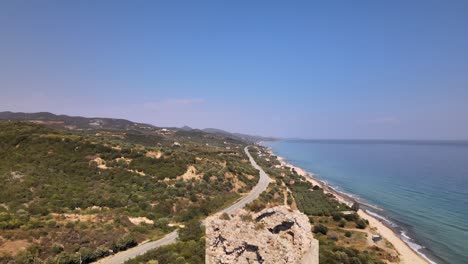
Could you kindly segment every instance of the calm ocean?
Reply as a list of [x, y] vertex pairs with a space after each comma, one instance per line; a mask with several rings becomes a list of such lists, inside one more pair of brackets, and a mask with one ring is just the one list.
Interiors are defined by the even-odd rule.
[[317, 178], [325, 181], [338, 190], [352, 195], [362, 202], [370, 205], [367, 210], [383, 218], [413, 247], [437, 263], [468, 263], [468, 142], [422, 141], [327, 141], [305, 140], [289, 140], [285, 141], [269, 142], [262, 143], [291, 163], [315, 174]]

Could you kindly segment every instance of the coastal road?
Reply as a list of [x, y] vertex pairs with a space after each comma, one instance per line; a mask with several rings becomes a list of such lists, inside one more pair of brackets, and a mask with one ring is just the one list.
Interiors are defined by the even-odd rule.
[[[128, 260], [136, 257], [145, 253], [150, 250], [166, 245], [176, 242], [178, 235], [177, 230], [168, 234], [162, 238], [158, 240], [141, 244], [137, 246], [102, 259], [93, 263], [97, 264], [121, 264]], [[244, 150], [248, 157], [252, 165], [255, 169], [259, 170], [259, 181], [255, 187], [251, 191], [251, 192], [230, 206], [221, 210], [220, 212], [232, 213], [238, 209], [243, 208], [247, 204], [255, 200], [262, 192], [266, 190], [270, 182], [270, 178], [263, 170], [255, 161], [249, 152], [247, 146]]]
[[232, 205], [220, 211], [221, 212], [232, 213], [236, 210], [240, 208], [242, 208], [247, 204], [253, 201], [258, 198], [259, 195], [264, 191], [265, 191], [268, 186], [270, 182], [270, 178], [256, 162], [251, 155], [248, 150], [248, 146], [244, 150], [247, 155], [249, 158], [250, 162], [255, 169], [259, 170], [259, 181], [256, 186], [252, 189], [250, 193]]
[[137, 246], [124, 251], [119, 252], [115, 254], [99, 260], [93, 263], [104, 264], [121, 264], [128, 260], [136, 257], [145, 253], [150, 250], [166, 245], [176, 242], [178, 235], [177, 231], [173, 231], [162, 238], [158, 240], [145, 243], [143, 243]]

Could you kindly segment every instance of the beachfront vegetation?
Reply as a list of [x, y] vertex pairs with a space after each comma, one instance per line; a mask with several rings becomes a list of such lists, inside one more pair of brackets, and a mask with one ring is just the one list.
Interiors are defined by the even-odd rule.
[[325, 195], [322, 188], [314, 189], [311, 183], [307, 181], [295, 181], [295, 183], [288, 186], [292, 192], [296, 202], [298, 209], [308, 215], [324, 216], [328, 216], [339, 213], [340, 211], [344, 211], [349, 210], [349, 207]]
[[[246, 144], [237, 140], [197, 132], [171, 133], [159, 134], [158, 129], [148, 130], [65, 130], [28, 123], [1, 121], [0, 129], [0, 263], [79, 263], [80, 255], [82, 263], [87, 263], [105, 256], [131, 247], [144, 240], [158, 238], [171, 231], [177, 226], [199, 220], [237, 199], [240, 193], [248, 191], [258, 180], [258, 171], [251, 166], [243, 150]], [[19, 253], [15, 244], [20, 244], [27, 249]], [[3, 252], [2, 247], [14, 249]]]
[[385, 263], [372, 251], [361, 251], [351, 247], [338, 246], [333, 240], [323, 236], [318, 236], [319, 244], [320, 244], [319, 251], [319, 259], [320, 263], [333, 264], [340, 264], [344, 263], [357, 264], [361, 263], [374, 264], [381, 264]]

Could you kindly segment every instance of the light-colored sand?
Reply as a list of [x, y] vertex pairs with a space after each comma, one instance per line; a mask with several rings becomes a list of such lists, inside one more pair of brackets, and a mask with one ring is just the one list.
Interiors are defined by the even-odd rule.
[[362, 210], [359, 210], [358, 213], [361, 217], [368, 220], [370, 226], [376, 228], [376, 231], [383, 237], [393, 244], [393, 245], [400, 255], [400, 263], [411, 264], [416, 263], [414, 264], [421, 263], [430, 263], [421, 256], [414, 251], [402, 240], [389, 228], [383, 224], [375, 218], [371, 216]]
[[98, 157], [93, 160], [96, 163], [98, 168], [101, 169], [108, 169], [108, 167], [106, 165], [105, 159], [104, 161], [102, 158]]
[[31, 243], [26, 240], [12, 240], [14, 241], [4, 239], [0, 236], [1, 247], [0, 248], [0, 256], [4, 253], [6, 253], [14, 256], [15, 255], [19, 252], [26, 249]]
[[[394, 232], [374, 217], [368, 214], [362, 210], [359, 210], [358, 213], [361, 217], [368, 220], [370, 228], [375, 228], [378, 233], [384, 238], [388, 240], [393, 245], [400, 255], [400, 263], [405, 264], [414, 264], [423, 263], [425, 264], [430, 263], [412, 249]], [[320, 186], [326, 192], [334, 194], [339, 201], [348, 205], [352, 205], [352, 201], [351, 201], [338, 192], [335, 191], [319, 180], [315, 179], [313, 175], [298, 167], [293, 165], [286, 162], [284, 158], [278, 156], [278, 160], [281, 162], [282, 166], [293, 168], [298, 174], [305, 177], [305, 179], [312, 183], [312, 184]]]
[[154, 224], [154, 221], [149, 219], [145, 217], [128, 217], [129, 221], [135, 225], [140, 225], [141, 223], [150, 224]]
[[152, 158], [157, 159], [161, 158], [162, 154], [162, 152], [160, 151], [149, 151], [144, 155], [147, 157], [148, 157]]
[[186, 172], [182, 175], [177, 177], [178, 180], [183, 179], [185, 181], [187, 181], [193, 179], [199, 179], [204, 175], [202, 174], [197, 174], [197, 171], [195, 167], [191, 165], [191, 166], [188, 167]]

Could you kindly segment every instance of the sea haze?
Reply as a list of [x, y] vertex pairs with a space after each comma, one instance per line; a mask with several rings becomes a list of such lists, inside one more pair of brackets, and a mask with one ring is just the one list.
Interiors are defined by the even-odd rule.
[[344, 141], [330, 140], [288, 140], [264, 143], [278, 155], [283, 157], [291, 163], [307, 170], [341, 191], [351, 194], [363, 203], [372, 206], [365, 208], [372, 213], [385, 218], [388, 224], [392, 225], [412, 247], [437, 263], [467, 263], [468, 256], [468, 141], [358, 141], [348, 140]]

